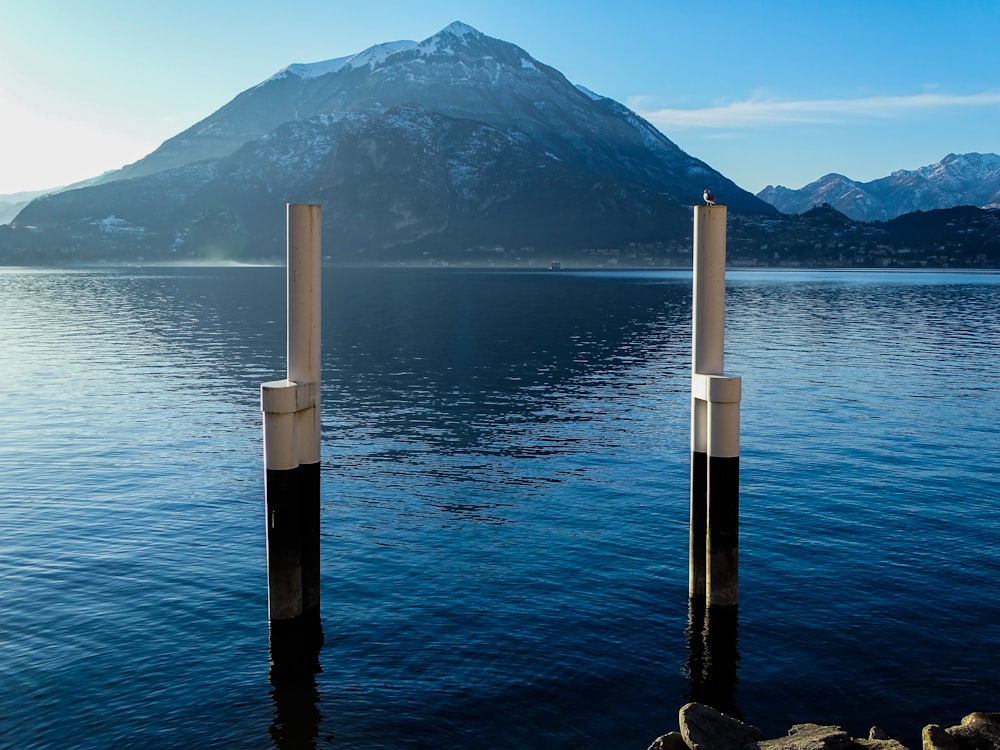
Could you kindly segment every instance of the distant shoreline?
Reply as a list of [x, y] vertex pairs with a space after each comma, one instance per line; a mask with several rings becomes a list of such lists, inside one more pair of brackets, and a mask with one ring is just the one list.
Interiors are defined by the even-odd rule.
[[[565, 265], [555, 270], [543, 265], [466, 263], [460, 264], [392, 262], [376, 263], [338, 263], [334, 261], [323, 261], [323, 268], [405, 270], [526, 272], [564, 274], [585, 272], [622, 273], [648, 272], [692, 273], [692, 266], [602, 265]], [[284, 260], [258, 261], [148, 261], [29, 265], [22, 264], [0, 265], [0, 270], [41, 270], [92, 271], [129, 269], [198, 268], [284, 268]], [[758, 266], [726, 266], [727, 273], [751, 274], [764, 273], [813, 273], [830, 274], [841, 273], [930, 274], [995, 275], [1000, 273], [1000, 268], [898, 267]]]

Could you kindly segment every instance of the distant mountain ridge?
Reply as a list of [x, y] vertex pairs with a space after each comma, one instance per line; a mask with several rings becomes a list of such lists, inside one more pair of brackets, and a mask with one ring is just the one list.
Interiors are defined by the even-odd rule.
[[521, 49], [457, 21], [421, 43], [405, 41], [376, 45], [358, 54], [313, 64], [293, 64], [239, 95], [203, 120], [171, 138], [141, 160], [94, 180], [100, 184], [40, 197], [16, 217], [14, 227], [31, 227], [36, 245], [63, 243], [78, 254], [113, 245], [149, 257], [259, 257], [283, 253], [284, 202], [321, 203], [333, 256], [370, 259], [428, 252], [458, 253], [476, 247], [529, 248], [533, 246], [591, 247], [667, 241], [690, 232], [690, 208], [707, 185], [735, 212], [776, 216], [775, 210], [675, 144], [626, 106], [571, 84], [561, 73]]
[[6, 223], [13, 219], [19, 212], [33, 200], [49, 191], [42, 190], [40, 191], [24, 191], [16, 193], [0, 195], [0, 224]]
[[817, 205], [828, 204], [851, 218], [861, 221], [886, 221], [907, 213], [968, 205], [983, 207], [1000, 203], [1000, 154], [967, 153], [963, 154], [949, 154], [939, 162], [910, 171], [904, 170], [895, 171], [891, 175], [864, 183], [857, 182], [839, 174], [829, 174], [799, 189], [768, 185], [756, 195], [785, 214], [800, 214]]

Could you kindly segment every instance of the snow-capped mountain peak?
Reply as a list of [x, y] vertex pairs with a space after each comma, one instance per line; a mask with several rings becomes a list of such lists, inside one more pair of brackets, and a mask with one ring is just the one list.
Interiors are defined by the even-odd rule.
[[437, 33], [420, 43], [419, 48], [421, 55], [428, 56], [439, 54], [455, 54], [457, 47], [466, 47], [472, 42], [485, 39], [484, 35], [476, 29], [459, 21], [455, 21]]
[[[690, 230], [690, 207], [708, 183], [733, 211], [769, 215], [773, 210], [697, 159], [687, 154], [621, 103], [582, 92], [557, 71], [518, 46], [456, 21], [420, 43], [405, 41], [376, 45], [354, 55], [288, 67], [270, 79], [240, 93], [209, 116], [164, 142], [157, 150], [91, 188], [24, 207], [20, 214], [27, 225], [92, 226], [92, 205], [115, 206], [115, 216], [147, 230], [148, 253], [198, 252], [220, 240], [238, 242], [237, 255], [267, 254], [281, 232], [274, 227], [281, 214], [265, 208], [293, 200], [326, 204], [341, 253], [404, 253], [419, 247], [449, 253], [482, 246], [623, 247], [632, 242], [659, 242]], [[203, 204], [219, 207], [206, 219]], [[94, 241], [106, 241], [108, 223]]]
[[482, 36], [481, 32], [471, 26], [460, 21], [454, 21], [439, 32], [439, 34], [451, 34], [460, 37], [471, 35], [478, 36]]

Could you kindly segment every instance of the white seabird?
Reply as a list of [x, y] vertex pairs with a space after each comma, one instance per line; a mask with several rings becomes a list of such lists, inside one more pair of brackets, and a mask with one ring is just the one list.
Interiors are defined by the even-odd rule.
[[703, 193], [703, 198], [707, 206], [708, 205], [717, 205], [712, 191], [706, 188]]

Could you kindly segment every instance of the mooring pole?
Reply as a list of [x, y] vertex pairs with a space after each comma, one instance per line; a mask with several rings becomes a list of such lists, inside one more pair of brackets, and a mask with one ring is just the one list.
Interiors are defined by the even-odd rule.
[[272, 634], [272, 657], [282, 661], [277, 652], [287, 651], [286, 644], [309, 645], [309, 640], [322, 639], [320, 624], [320, 424], [321, 208], [317, 205], [287, 204], [287, 378], [261, 384], [264, 442], [266, 528], [269, 618]]
[[689, 597], [693, 600], [706, 599], [709, 606], [729, 606], [738, 604], [738, 576], [739, 404], [741, 396], [741, 378], [724, 375], [725, 246], [726, 238], [726, 206], [708, 205], [694, 207], [692, 343], [692, 396], [689, 569]]
[[321, 207], [317, 205], [287, 204], [288, 257], [287, 380], [306, 386], [307, 401], [296, 413], [296, 436], [303, 507], [302, 530], [302, 548], [303, 612], [319, 615], [320, 599], [320, 460], [321, 308]]

